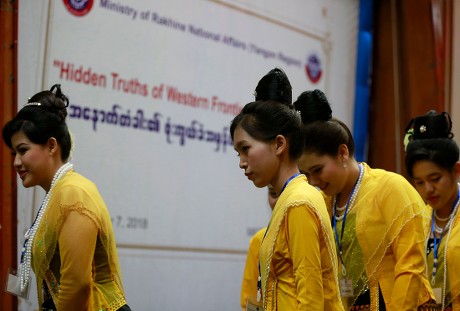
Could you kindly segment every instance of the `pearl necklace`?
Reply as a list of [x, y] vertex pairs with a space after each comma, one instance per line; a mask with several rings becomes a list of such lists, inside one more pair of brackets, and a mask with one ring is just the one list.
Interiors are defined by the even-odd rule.
[[338, 212], [343, 212], [346, 208], [346, 204], [341, 207], [337, 207], [337, 205], [335, 208], [337, 213]]
[[[333, 208], [335, 208], [336, 212], [339, 211], [343, 211], [349, 206], [348, 212], [350, 212], [353, 207], [357, 197], [362, 181], [362, 180], [364, 173], [364, 168], [361, 163], [357, 165], [361, 166], [361, 167], [359, 175], [357, 181], [350, 198], [349, 203], [346, 204], [342, 207], [337, 207], [336, 204], [336, 196], [334, 196], [333, 204]], [[345, 213], [339, 216], [335, 213], [335, 217], [336, 221], [341, 221], [344, 217]]]
[[[447, 253], [448, 245], [450, 238], [451, 230], [448, 230], [451, 225], [456, 221], [457, 215], [458, 210], [460, 205], [460, 199], [456, 204], [452, 212], [448, 218], [448, 222], [444, 228], [449, 231], [447, 233], [446, 241], [444, 247], [444, 254], [443, 262], [444, 260], [443, 271], [443, 282], [441, 302], [442, 306], [441, 310], [445, 310], [445, 299], [446, 295], [447, 277], [446, 279], [447, 273]], [[435, 258], [432, 274], [431, 283], [433, 287], [435, 283], [435, 277], [437, 270], [437, 261]], [[434, 220], [435, 233], [439, 235], [443, 234], [443, 229], [437, 226]], [[458, 184], [458, 191], [460, 191], [460, 184]], [[439, 232], [439, 228], [440, 230], [442, 232]]]
[[[456, 214], [460, 201], [458, 201], [455, 206], [452, 210], [448, 217], [444, 218], [439, 218], [441, 217], [437, 216], [436, 211], [433, 211], [434, 217], [434, 229], [435, 233], [439, 236], [445, 231], [449, 230], [449, 229], [452, 224], [455, 213]], [[443, 222], [447, 221], [446, 225], [443, 227], [438, 226], [436, 220], [442, 222]]]
[[[436, 222], [435, 220], [434, 225], [434, 229], [435, 233], [439, 236], [443, 233], [444, 227], [439, 227]], [[446, 224], [446, 226], [446, 231], [448, 228]]]
[[52, 181], [49, 191], [47, 192], [40, 208], [34, 222], [31, 227], [27, 231], [25, 235], [25, 240], [23, 248], [21, 257], [20, 270], [20, 285], [21, 291], [24, 291], [28, 285], [31, 267], [32, 249], [33, 241], [38, 228], [40, 224], [42, 218], [46, 210], [51, 199], [52, 191], [57, 181], [61, 178], [68, 172], [73, 169], [73, 164], [67, 163], [62, 166], [59, 169], [55, 174]]
[[434, 211], [434, 215], [435, 219], [441, 222], [443, 222], [448, 221], [451, 217], [451, 215], [447, 216], [446, 218], [442, 218], [437, 215], [436, 211]]
[[[449, 230], [447, 234], [447, 237], [444, 250], [444, 271], [443, 278], [442, 299], [442, 309], [440, 310], [444, 310], [446, 306], [445, 305], [445, 301], [447, 281], [447, 255], [448, 243], [450, 239], [451, 230]], [[460, 205], [458, 201], [457, 204], [453, 212], [450, 217], [450, 219], [448, 224], [449, 226], [456, 221], [458, 209]]]

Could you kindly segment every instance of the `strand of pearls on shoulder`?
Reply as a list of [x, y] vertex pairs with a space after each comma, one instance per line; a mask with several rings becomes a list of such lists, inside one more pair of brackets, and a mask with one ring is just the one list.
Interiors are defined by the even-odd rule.
[[24, 244], [20, 267], [20, 281], [21, 291], [24, 291], [27, 286], [28, 285], [31, 267], [32, 247], [34, 238], [43, 216], [47, 208], [52, 195], [52, 191], [56, 182], [72, 169], [73, 169], [73, 164], [67, 163], [61, 166], [54, 176], [49, 190], [46, 194], [35, 220], [31, 227], [27, 231], [25, 235], [25, 242]]
[[[337, 211], [344, 211], [347, 207], [348, 205], [348, 212], [350, 212], [353, 207], [357, 197], [362, 181], [362, 180], [364, 173], [364, 167], [362, 164], [358, 164], [360, 167], [360, 172], [355, 186], [351, 195], [351, 197], [348, 203], [342, 207], [338, 208], [336, 206], [336, 197], [334, 197], [333, 204], [333, 208], [335, 208], [337, 213]], [[339, 216], [335, 212], [335, 217], [336, 221], [341, 221], [344, 217], [345, 213]]]

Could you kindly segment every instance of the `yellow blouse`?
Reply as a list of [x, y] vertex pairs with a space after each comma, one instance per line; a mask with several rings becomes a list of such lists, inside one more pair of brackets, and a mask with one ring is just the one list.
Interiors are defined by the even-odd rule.
[[246, 309], [246, 303], [247, 297], [251, 297], [256, 298], [257, 294], [257, 283], [259, 274], [259, 270], [258, 266], [259, 262], [259, 252], [260, 248], [264, 235], [266, 231], [266, 227], [261, 229], [252, 236], [250, 240], [249, 246], [243, 277], [241, 292], [241, 302], [242, 310], [245, 311]]
[[[447, 276], [445, 289], [443, 290], [445, 298], [445, 307], [449, 306], [452, 302], [452, 311], [460, 311], [460, 215], [460, 211], [457, 211], [451, 229], [445, 233], [438, 250], [438, 257], [437, 270], [434, 287], [432, 284], [432, 288], [438, 288], [442, 290], [444, 287], [444, 271], [447, 271]], [[432, 250], [427, 258], [427, 271], [430, 282], [433, 269], [433, 263], [434, 255]], [[427, 231], [431, 231], [431, 218], [427, 225]], [[444, 270], [445, 258], [446, 260], [446, 270]], [[443, 301], [436, 301], [441, 305]], [[446, 242], [447, 244], [447, 253], [446, 250]], [[430, 206], [427, 207], [431, 210]]]
[[264, 309], [269, 310], [291, 311], [296, 310], [326, 310], [330, 311], [343, 310], [338, 289], [337, 264], [333, 234], [325, 204], [320, 192], [308, 184], [305, 175], [300, 175], [292, 180], [281, 194], [273, 211], [266, 235], [262, 243], [259, 255], [261, 268]]
[[44, 214], [34, 239], [32, 250], [32, 267], [36, 275], [40, 310], [43, 302], [43, 287], [44, 281], [58, 311], [87, 310], [116, 310], [126, 304], [122, 284], [114, 234], [110, 217], [104, 202], [95, 185], [90, 181], [77, 173], [70, 171], [57, 182], [52, 190], [51, 197], [48, 207]]
[[[364, 173], [360, 188], [354, 205], [347, 215], [344, 236], [343, 251], [347, 277], [353, 279], [353, 298], [343, 298], [343, 303], [347, 309], [351, 306], [359, 294], [370, 288], [371, 302], [371, 310], [378, 310], [379, 303], [378, 298], [380, 286], [385, 303], [387, 311], [416, 310], [418, 306], [434, 298], [426, 276], [426, 262], [425, 249], [426, 233], [424, 229], [424, 223], [428, 210], [417, 192], [404, 177], [394, 173], [379, 169], [371, 169], [366, 163], [362, 163], [364, 169]], [[328, 198], [328, 208], [332, 209], [332, 200]], [[341, 222], [337, 225], [340, 233]]]

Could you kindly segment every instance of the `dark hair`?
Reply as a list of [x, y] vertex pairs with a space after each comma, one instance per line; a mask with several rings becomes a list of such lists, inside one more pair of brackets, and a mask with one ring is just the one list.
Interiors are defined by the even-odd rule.
[[287, 76], [282, 69], [278, 68], [274, 68], [267, 73], [258, 83], [255, 89], [255, 101], [274, 101], [286, 104], [292, 104], [292, 89], [291, 85]]
[[298, 99], [293, 103], [296, 110], [300, 111], [303, 124], [304, 151], [314, 153], [320, 155], [325, 155], [336, 156], [338, 153], [338, 149], [341, 144], [345, 144], [349, 151], [350, 156], [354, 156], [354, 141], [351, 133], [346, 124], [339, 120], [332, 117], [332, 110], [328, 101], [325, 95], [321, 90], [316, 89], [312, 91], [306, 91], [299, 95]]
[[243, 128], [247, 133], [255, 139], [260, 141], [267, 142], [273, 141], [277, 135], [283, 135], [289, 143], [289, 154], [291, 159], [295, 160], [299, 158], [303, 152], [302, 126], [299, 114], [293, 109], [292, 105], [286, 105], [271, 101], [256, 101], [245, 105], [240, 113], [232, 120], [230, 128], [230, 133], [233, 141], [235, 129], [239, 126]]
[[451, 117], [447, 112], [443, 112], [438, 114], [435, 110], [431, 110], [424, 115], [413, 118], [409, 123], [406, 128], [406, 132], [409, 136], [408, 138], [410, 141], [413, 140], [433, 138], [453, 138], [453, 133], [451, 132], [452, 124]]
[[459, 159], [459, 148], [453, 137], [453, 133], [451, 132], [452, 124], [450, 116], [446, 111], [439, 114], [433, 110], [424, 115], [417, 117], [411, 120], [406, 128], [406, 132], [409, 137], [409, 141], [406, 147], [405, 163], [407, 171], [410, 177], [413, 178], [413, 167], [417, 161], [427, 160], [432, 162], [444, 169], [451, 172]]
[[66, 162], [70, 154], [71, 144], [71, 140], [68, 128], [65, 121], [67, 114], [66, 108], [69, 104], [69, 100], [61, 91], [60, 85], [56, 84], [48, 91], [43, 91], [36, 94], [29, 99], [27, 104], [18, 112], [16, 116], [5, 125], [2, 132], [3, 139], [7, 146], [12, 148], [11, 138], [17, 132], [22, 131], [30, 141], [36, 144], [46, 144], [49, 138], [54, 137], [57, 141], [61, 148], [61, 159]]

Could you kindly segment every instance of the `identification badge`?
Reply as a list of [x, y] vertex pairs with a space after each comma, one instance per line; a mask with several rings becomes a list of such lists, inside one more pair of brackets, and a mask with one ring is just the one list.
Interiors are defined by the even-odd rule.
[[433, 293], [435, 297], [435, 299], [437, 304], [442, 304], [442, 288], [433, 288]]
[[24, 289], [22, 290], [21, 291], [20, 278], [16, 271], [10, 268], [8, 272], [6, 285], [5, 287], [5, 291], [13, 295], [17, 296], [21, 298], [27, 299], [29, 295], [30, 289], [31, 277], [29, 277], [28, 281]]
[[340, 291], [341, 297], [353, 297], [353, 283], [351, 279], [343, 278], [341, 278], [340, 281]]
[[254, 297], [247, 297], [246, 302], [246, 311], [262, 311], [263, 309], [263, 302], [261, 301], [258, 302], [256, 298]]

